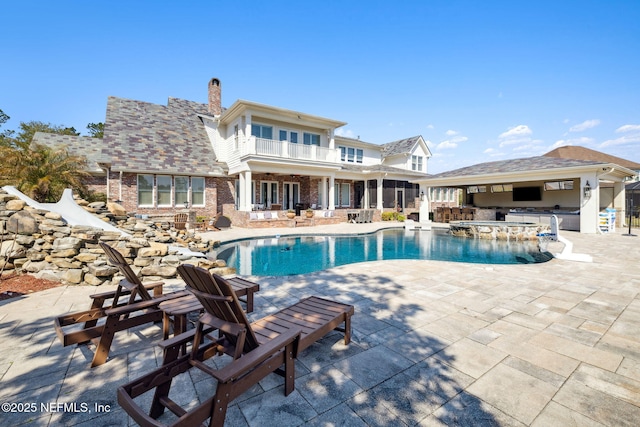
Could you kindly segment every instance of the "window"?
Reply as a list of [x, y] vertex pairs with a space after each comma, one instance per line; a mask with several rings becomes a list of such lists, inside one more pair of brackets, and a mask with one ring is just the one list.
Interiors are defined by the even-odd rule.
[[298, 143], [298, 132], [283, 130], [285, 129], [281, 129], [280, 131], [279, 129], [279, 141], [288, 141], [291, 143]]
[[318, 134], [306, 133], [306, 131], [303, 135], [303, 141], [304, 145], [314, 145], [319, 146], [320, 144], [320, 135]]
[[257, 124], [252, 124], [251, 127], [251, 135], [257, 137], [265, 139], [272, 139], [273, 137], [273, 128], [270, 126], [261, 125]]
[[363, 163], [363, 149], [357, 149], [350, 147], [339, 146], [340, 151], [341, 155], [341, 161], [346, 162], [344, 161], [350, 162]]
[[153, 206], [153, 198], [154, 180], [153, 175], [138, 175], [138, 206]]
[[486, 186], [468, 186], [467, 188], [467, 192], [468, 194], [479, 193], [486, 193]]
[[513, 185], [511, 184], [498, 184], [496, 185], [492, 185], [491, 188], [491, 192], [494, 193], [509, 192], [513, 191]]
[[334, 198], [334, 202], [335, 206], [350, 207], [350, 183], [336, 183], [335, 185]]
[[171, 176], [157, 176], [157, 182], [156, 180], [157, 190], [157, 196], [158, 206], [172, 206], [171, 194], [172, 196], [172, 181]]
[[205, 203], [204, 197], [205, 183], [205, 177], [191, 177], [192, 189], [192, 205], [197, 206], [203, 206]]
[[423, 171], [423, 158], [422, 156], [412, 155], [412, 170], [419, 171]]
[[566, 181], [545, 182], [544, 187], [545, 191], [566, 190], [573, 190], [574, 187], [572, 179], [567, 181]]
[[189, 181], [189, 177], [175, 177], [174, 181], [175, 195], [175, 205], [178, 206], [183, 205], [190, 200], [188, 199]]

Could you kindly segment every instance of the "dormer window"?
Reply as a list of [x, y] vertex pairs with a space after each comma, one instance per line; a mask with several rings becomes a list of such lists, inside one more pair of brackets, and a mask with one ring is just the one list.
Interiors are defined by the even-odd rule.
[[412, 155], [412, 170], [422, 172], [423, 170], [423, 158], [422, 156]]

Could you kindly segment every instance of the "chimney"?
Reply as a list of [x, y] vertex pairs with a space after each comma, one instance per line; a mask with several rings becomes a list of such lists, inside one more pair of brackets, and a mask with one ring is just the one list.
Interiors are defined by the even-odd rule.
[[215, 116], [222, 114], [221, 95], [220, 80], [216, 78], [212, 78], [208, 85], [208, 109], [209, 113]]

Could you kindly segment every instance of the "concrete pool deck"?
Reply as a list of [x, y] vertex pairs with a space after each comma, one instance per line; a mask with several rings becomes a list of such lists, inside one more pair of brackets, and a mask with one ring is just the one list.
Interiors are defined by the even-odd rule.
[[[270, 376], [233, 402], [228, 413], [226, 426], [439, 425], [563, 426], [568, 425], [607, 426], [636, 425], [640, 416], [640, 271], [639, 267], [640, 237], [625, 237], [623, 231], [602, 235], [562, 234], [574, 243], [574, 252], [592, 255], [594, 263], [582, 263], [555, 259], [543, 264], [493, 265], [411, 260], [378, 261], [348, 265], [300, 276], [257, 278], [262, 288], [256, 295], [254, 318], [310, 295], [324, 296], [355, 305], [352, 343], [345, 347], [338, 333], [328, 336], [301, 354], [296, 363], [296, 390], [285, 398], [280, 377]], [[53, 316], [87, 307], [94, 288], [66, 286], [0, 302], [0, 403], [37, 404], [34, 412], [0, 413], [0, 425], [74, 426], [129, 425], [133, 424], [116, 402], [116, 387], [155, 368], [161, 361], [159, 326], [149, 325], [117, 336], [108, 363], [90, 370], [91, 353], [84, 347], [61, 347], [54, 333]], [[225, 241], [263, 234], [369, 232], [386, 223], [262, 230], [232, 229], [203, 235], [212, 239]], [[176, 384], [180, 402], [193, 404], [212, 395], [209, 380], [193, 371]], [[555, 243], [549, 249], [558, 252], [562, 247]]]

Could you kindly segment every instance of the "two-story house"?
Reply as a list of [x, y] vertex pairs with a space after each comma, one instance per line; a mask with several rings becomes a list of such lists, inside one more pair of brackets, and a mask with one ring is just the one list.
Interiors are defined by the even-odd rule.
[[222, 108], [220, 80], [214, 78], [208, 82], [208, 105], [170, 97], [166, 106], [114, 97], [108, 99], [103, 141], [87, 151], [85, 137], [58, 138], [52, 135], [37, 134], [33, 142], [52, 144], [65, 144], [71, 152], [87, 154], [92, 165], [98, 164], [100, 168], [93, 168], [92, 189], [105, 193], [110, 201], [120, 201], [127, 211], [145, 214], [170, 214], [187, 206], [199, 215], [210, 216], [227, 211], [246, 212], [257, 210], [283, 210], [308, 207], [337, 211], [343, 208], [414, 209], [420, 197], [418, 185], [409, 182], [426, 176], [428, 159], [431, 154], [423, 138], [419, 136], [379, 145], [336, 135], [336, 130], [347, 123], [341, 121], [239, 99], [227, 108]]

